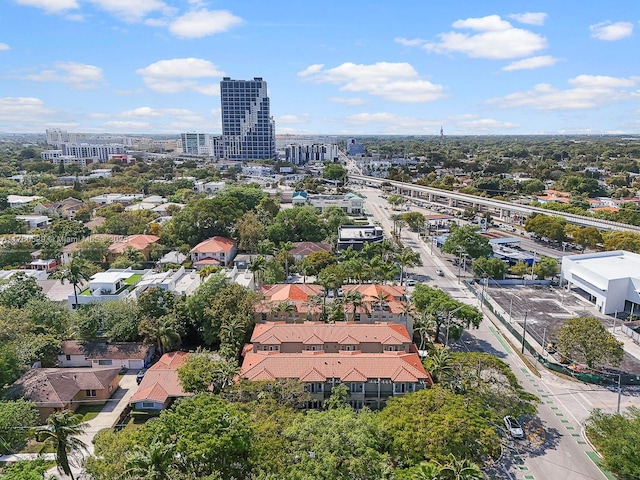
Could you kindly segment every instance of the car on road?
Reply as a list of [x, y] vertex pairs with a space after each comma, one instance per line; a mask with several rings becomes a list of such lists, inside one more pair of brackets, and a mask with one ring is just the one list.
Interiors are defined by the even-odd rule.
[[436, 275], [440, 276], [444, 276], [444, 271], [441, 269], [439, 268], [435, 270]]
[[416, 280], [412, 279], [407, 279], [405, 283], [407, 287], [408, 286], [415, 286], [416, 284]]
[[147, 370], [145, 369], [140, 369], [136, 375], [136, 380], [137, 384], [140, 384]]
[[504, 424], [507, 431], [513, 438], [520, 439], [524, 438], [524, 432], [521, 425], [516, 419], [512, 417], [507, 415], [503, 419]]

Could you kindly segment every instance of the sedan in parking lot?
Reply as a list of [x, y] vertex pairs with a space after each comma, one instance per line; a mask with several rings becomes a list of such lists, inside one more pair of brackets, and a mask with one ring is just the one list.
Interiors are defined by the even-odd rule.
[[140, 369], [136, 375], [136, 380], [137, 384], [140, 384], [147, 370], [145, 369]]
[[513, 438], [520, 439], [524, 438], [524, 432], [519, 422], [514, 418], [510, 416], [505, 416], [503, 419], [505, 427], [507, 431]]

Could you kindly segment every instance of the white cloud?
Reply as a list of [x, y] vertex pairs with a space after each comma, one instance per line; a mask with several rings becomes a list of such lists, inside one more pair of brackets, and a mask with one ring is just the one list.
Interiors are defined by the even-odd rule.
[[540, 35], [527, 30], [513, 27], [509, 22], [496, 15], [492, 15], [484, 17], [463, 19], [453, 23], [453, 28], [471, 30], [478, 33], [463, 33], [454, 31], [438, 34], [440, 41], [436, 43], [431, 43], [417, 39], [395, 39], [404, 45], [419, 46], [427, 51], [437, 53], [461, 53], [473, 58], [502, 59], [509, 59], [529, 56], [547, 47], [547, 40]]
[[49, 13], [60, 13], [71, 9], [75, 9], [79, 8], [78, 0], [14, 0], [21, 5], [30, 6], [42, 9]]
[[402, 37], [398, 37], [394, 39], [395, 42], [405, 46], [412, 47], [420, 46], [426, 43], [427, 43], [427, 41], [422, 39], [407, 39]]
[[315, 74], [319, 73], [323, 68], [325, 64], [313, 64], [297, 74], [300, 77], [306, 77]]
[[332, 97], [328, 99], [333, 102], [349, 106], [358, 106], [363, 104], [366, 103], [366, 100], [359, 98], [334, 97]]
[[121, 132], [130, 132], [134, 131], [143, 132], [149, 132], [151, 129], [150, 124], [146, 122], [124, 121], [111, 121], [103, 123], [103, 125], [108, 131], [116, 133]]
[[0, 99], [0, 117], [4, 121], [11, 120], [15, 120], [19, 121], [53, 113], [53, 110], [46, 108], [44, 102], [40, 99], [32, 97], [4, 97]]
[[160, 0], [90, 0], [93, 4], [127, 22], [132, 23], [141, 21], [145, 17], [150, 14], [156, 12], [166, 15], [170, 14], [175, 10]]
[[275, 121], [277, 125], [290, 124], [301, 124], [308, 123], [309, 118], [309, 114], [305, 113], [301, 115], [284, 115], [276, 117]]
[[233, 27], [243, 23], [242, 19], [225, 10], [211, 11], [203, 9], [188, 12], [177, 18], [170, 24], [169, 31], [176, 36], [184, 38], [199, 38], [227, 31]]
[[9, 49], [11, 48], [8, 44], [4, 43], [0, 43], [0, 51], [10, 50]]
[[429, 102], [445, 97], [444, 87], [418, 78], [418, 73], [409, 63], [398, 63], [380, 62], [370, 65], [356, 64], [348, 62], [333, 68], [324, 70], [319, 65], [313, 65], [298, 74], [318, 83], [324, 83], [341, 84], [340, 91], [353, 92], [363, 92], [373, 96], [378, 96], [387, 100], [399, 102], [414, 103]]
[[168, 115], [183, 116], [189, 116], [194, 115], [193, 111], [186, 109], [155, 109], [151, 107], [139, 107], [135, 109], [122, 112], [119, 116], [125, 118], [156, 118]]
[[105, 80], [101, 68], [96, 66], [72, 62], [57, 62], [53, 69], [44, 70], [36, 74], [29, 75], [23, 78], [34, 81], [51, 82], [58, 82], [67, 83], [72, 89], [92, 89], [97, 88], [103, 85]]
[[630, 22], [616, 22], [606, 21], [590, 26], [591, 36], [599, 40], [612, 41], [619, 40], [631, 36], [633, 32], [633, 24]]
[[529, 12], [509, 15], [509, 17], [521, 23], [538, 26], [544, 25], [548, 14], [541, 12], [535, 12], [537, 13]]
[[627, 99], [638, 97], [638, 93], [632, 90], [640, 81], [639, 77], [620, 78], [605, 76], [581, 75], [567, 81], [573, 88], [562, 90], [547, 84], [539, 84], [529, 91], [512, 93], [503, 97], [492, 99], [486, 102], [502, 108], [530, 107], [534, 109], [547, 111], [562, 110], [588, 109]]
[[206, 60], [195, 58], [182, 58], [178, 59], [163, 60], [156, 62], [135, 72], [142, 76], [144, 83], [151, 89], [163, 93], [175, 93], [187, 90], [192, 90], [207, 95], [215, 95], [219, 94], [219, 84], [201, 83], [195, 79], [201, 79], [215, 77], [221, 77], [225, 75], [224, 71], [219, 70], [217, 66]]
[[560, 60], [551, 56], [537, 56], [516, 61], [502, 68], [503, 71], [526, 70], [535, 69], [543, 67], [552, 66]]

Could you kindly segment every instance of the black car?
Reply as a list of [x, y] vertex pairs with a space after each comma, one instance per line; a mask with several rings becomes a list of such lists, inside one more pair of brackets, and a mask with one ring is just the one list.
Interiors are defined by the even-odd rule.
[[147, 370], [145, 369], [140, 369], [136, 375], [136, 380], [137, 384], [140, 384]]

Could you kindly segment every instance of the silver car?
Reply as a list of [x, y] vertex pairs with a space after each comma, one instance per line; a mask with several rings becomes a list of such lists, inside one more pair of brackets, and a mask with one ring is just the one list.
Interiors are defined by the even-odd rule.
[[519, 422], [514, 418], [510, 416], [506, 416], [503, 418], [504, 424], [506, 429], [513, 438], [520, 439], [524, 438], [524, 432]]

